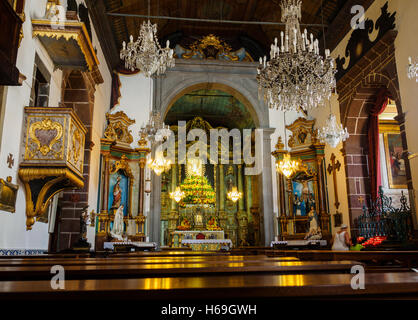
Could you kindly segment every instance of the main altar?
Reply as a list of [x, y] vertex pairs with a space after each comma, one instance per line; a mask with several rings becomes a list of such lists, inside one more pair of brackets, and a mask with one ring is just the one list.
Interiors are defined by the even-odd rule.
[[[226, 164], [203, 161], [210, 159], [208, 146], [207, 150], [200, 149], [199, 153], [208, 152], [202, 161], [202, 154], [187, 159], [184, 163], [179, 163], [176, 152], [176, 160], [169, 170], [161, 174], [161, 227], [162, 233], [161, 242], [163, 246], [176, 247], [190, 247], [194, 250], [198, 248], [202, 250], [219, 250], [234, 247], [259, 244], [260, 236], [260, 226], [258, 196], [258, 177], [244, 174], [245, 165], [241, 163], [233, 163], [232, 159]], [[186, 127], [187, 131], [197, 128], [205, 130], [208, 137], [213, 126], [201, 117], [197, 117], [188, 121]], [[228, 198], [228, 194], [234, 191], [241, 196], [235, 199]], [[169, 127], [177, 136], [178, 128], [174, 125]], [[188, 151], [196, 141], [185, 144]], [[181, 192], [183, 196], [175, 199], [176, 192]]]

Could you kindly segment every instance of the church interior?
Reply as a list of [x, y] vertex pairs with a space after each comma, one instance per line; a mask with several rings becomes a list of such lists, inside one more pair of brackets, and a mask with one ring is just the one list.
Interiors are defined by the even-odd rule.
[[[0, 0], [0, 19], [3, 31], [0, 40], [0, 269], [0, 296], [2, 300], [27, 299], [131, 299], [139, 301], [204, 301], [208, 299], [298, 299], [416, 299], [418, 295], [418, 129], [414, 120], [418, 113], [418, 45], [416, 41], [418, 0], [94, 0]], [[163, 310], [159, 314], [174, 315], [183, 310]]]

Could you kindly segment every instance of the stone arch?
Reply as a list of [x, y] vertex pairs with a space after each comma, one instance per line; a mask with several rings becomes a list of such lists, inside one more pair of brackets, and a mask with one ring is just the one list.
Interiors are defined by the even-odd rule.
[[368, 123], [371, 108], [374, 106], [379, 91], [384, 88], [388, 91], [391, 97], [396, 103], [398, 114], [396, 118], [400, 126], [403, 148], [405, 151], [404, 156], [408, 185], [408, 189], [413, 190], [409, 161], [407, 155], [408, 146], [407, 145], [401, 99], [400, 100], [399, 86], [395, 63], [393, 60], [378, 72], [372, 72], [365, 76], [359, 84], [352, 91], [349, 98], [340, 102], [341, 118], [342, 123], [347, 127], [350, 137], [344, 144], [345, 165], [347, 181], [348, 202], [349, 206], [351, 224], [362, 212], [362, 206], [364, 202], [369, 207], [371, 203], [371, 183], [369, 171], [368, 154]]
[[70, 70], [64, 72], [62, 81], [61, 106], [73, 109], [84, 125], [88, 129], [85, 138], [84, 163], [83, 171], [84, 187], [81, 189], [64, 191], [63, 196], [60, 200], [59, 204], [60, 210], [59, 225], [59, 245], [56, 250], [64, 250], [72, 247], [79, 237], [79, 221], [82, 208], [88, 206], [89, 175], [90, 167], [91, 151], [93, 147], [92, 138], [92, 129], [94, 105], [95, 82], [91, 73], [78, 70]]
[[205, 82], [203, 83], [197, 83], [182, 89], [178, 92], [174, 91], [168, 103], [163, 105], [162, 114], [162, 118], [164, 119], [171, 108], [176, 101], [186, 94], [194, 91], [202, 89], [215, 90], [220, 90], [230, 94], [233, 96], [243, 104], [249, 112], [256, 126], [256, 127], [260, 127], [260, 119], [256, 109], [255, 109], [250, 101], [238, 90], [222, 83], [211, 83]]

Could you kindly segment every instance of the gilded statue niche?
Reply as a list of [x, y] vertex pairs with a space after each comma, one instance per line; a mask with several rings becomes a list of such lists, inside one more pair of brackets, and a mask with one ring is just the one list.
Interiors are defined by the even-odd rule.
[[108, 125], [104, 133], [104, 138], [109, 140], [114, 141], [118, 144], [126, 145], [130, 145], [133, 141], [133, 136], [132, 138], [131, 130], [129, 130], [129, 126], [135, 123], [135, 120], [130, 119], [122, 110], [114, 114], [107, 113], [106, 118], [108, 121]]

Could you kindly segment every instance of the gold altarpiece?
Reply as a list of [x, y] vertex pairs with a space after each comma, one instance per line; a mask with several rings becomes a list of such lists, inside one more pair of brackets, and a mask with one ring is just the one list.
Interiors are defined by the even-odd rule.
[[[175, 200], [170, 198], [170, 193], [183, 183], [187, 174], [187, 163], [179, 165], [177, 151], [175, 163], [168, 172], [162, 174], [161, 203], [161, 226], [163, 237], [162, 245], [173, 245], [173, 232], [181, 230], [189, 231], [194, 230], [211, 231], [209, 220], [213, 219], [220, 230], [224, 232], [225, 238], [231, 239], [234, 247], [260, 244], [260, 228], [259, 187], [258, 176], [244, 175], [244, 164], [233, 164], [232, 149], [232, 144], [229, 150], [230, 157], [229, 164], [221, 164], [220, 157], [217, 164], [209, 164], [210, 152], [208, 145], [206, 157], [209, 163], [205, 165], [204, 174], [215, 192], [216, 200], [213, 206], [191, 206], [181, 207]], [[187, 121], [186, 128], [187, 132], [195, 128], [203, 129], [210, 138], [210, 129], [214, 128], [206, 121], [200, 117]], [[227, 198], [227, 193], [235, 186], [243, 195], [236, 203]], [[178, 136], [178, 126], [169, 126], [172, 131]], [[186, 143], [187, 151], [196, 141]], [[184, 218], [189, 222], [191, 226], [184, 226]], [[221, 152], [221, 140], [218, 145], [219, 157]], [[176, 137], [176, 150], [178, 150], [178, 141]]]
[[[126, 235], [129, 240], [136, 241], [145, 241], [145, 222], [146, 218], [144, 215], [144, 185], [146, 157], [150, 150], [144, 136], [141, 136], [137, 148], [132, 148], [133, 137], [129, 128], [136, 121], [131, 119], [123, 112], [120, 111], [114, 114], [106, 114], [108, 124], [104, 132], [104, 136], [101, 140], [101, 158], [100, 211], [97, 217], [96, 243], [99, 249], [103, 246], [103, 242], [112, 240], [110, 234], [115, 213], [120, 205], [124, 205], [124, 226]], [[130, 227], [134, 224], [134, 231]]]
[[[277, 172], [278, 207], [279, 211], [278, 221], [279, 229], [279, 237], [281, 240], [304, 239], [308, 229], [309, 218], [308, 215], [312, 208], [318, 216], [323, 239], [330, 239], [330, 217], [327, 208], [327, 193], [325, 181], [324, 158], [324, 147], [326, 146], [318, 141], [314, 127], [315, 120], [308, 120], [304, 118], [298, 118], [295, 122], [285, 127], [292, 132], [288, 144], [291, 149], [289, 152], [292, 159], [300, 159], [302, 163], [302, 168], [288, 179], [282, 173]], [[277, 162], [283, 159], [283, 157], [287, 152], [280, 136], [276, 145], [276, 150], [272, 152]]]

